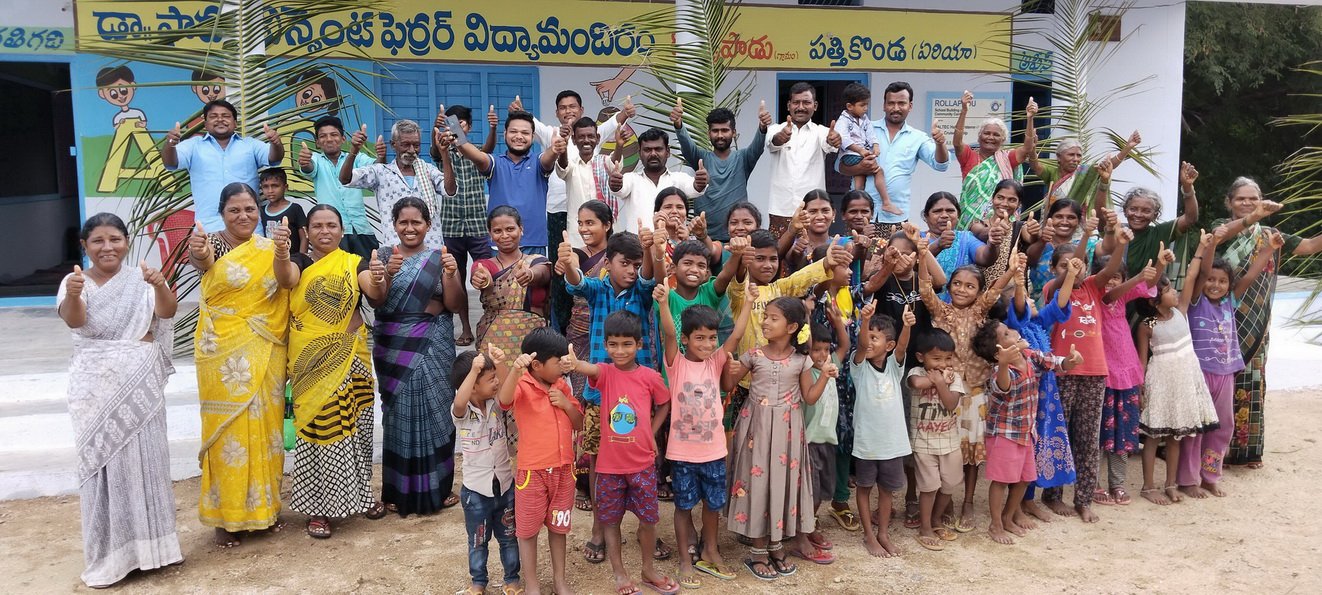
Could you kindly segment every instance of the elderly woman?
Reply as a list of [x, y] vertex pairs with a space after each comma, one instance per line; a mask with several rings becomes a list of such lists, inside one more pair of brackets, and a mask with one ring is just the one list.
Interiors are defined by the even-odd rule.
[[280, 486], [284, 459], [283, 442], [284, 392], [286, 381], [286, 340], [289, 313], [288, 288], [293, 286], [288, 275], [277, 277], [277, 262], [289, 266], [289, 246], [286, 240], [278, 250], [276, 242], [253, 234], [261, 217], [254, 189], [237, 181], [222, 188], [219, 204], [225, 229], [209, 234], [198, 223], [188, 242], [190, 262], [201, 274], [199, 313], [194, 347], [202, 421], [200, 515], [202, 525], [216, 528], [216, 544], [227, 548], [239, 545], [238, 532], [279, 528]]
[[443, 250], [433, 250], [425, 244], [433, 223], [428, 205], [416, 197], [404, 197], [395, 202], [390, 215], [399, 246], [382, 248], [379, 258], [386, 263], [385, 303], [377, 307], [374, 354], [383, 414], [383, 496], [387, 509], [402, 516], [433, 513], [458, 503], [458, 497], [453, 494], [455, 430], [450, 411], [455, 394], [450, 379], [455, 353], [452, 313], [459, 309], [462, 287], [454, 257]]
[[1025, 109], [1026, 117], [1025, 144], [1010, 150], [1002, 149], [1010, 134], [1005, 122], [999, 118], [990, 118], [980, 126], [977, 150], [964, 143], [964, 130], [968, 110], [975, 98], [971, 92], [965, 91], [962, 98], [961, 111], [955, 126], [953, 146], [962, 171], [963, 181], [959, 203], [961, 211], [957, 229], [968, 229], [975, 220], [990, 218], [989, 208], [993, 192], [997, 183], [1004, 179], [1023, 180], [1023, 170], [1021, 166], [1034, 151], [1036, 136], [1033, 120], [1038, 110], [1036, 102], [1031, 97]]
[[102, 212], [88, 219], [81, 228], [80, 243], [93, 266], [84, 272], [78, 265], [61, 283], [56, 300], [58, 314], [72, 331], [74, 349], [70, 364], [68, 395], [70, 412], [77, 437], [82, 528], [86, 566], [81, 578], [89, 587], [100, 588], [114, 584], [134, 570], [150, 570], [183, 561], [176, 532], [174, 499], [171, 489], [164, 392], [167, 377], [174, 371], [170, 363], [176, 299], [161, 273], [142, 262], [139, 268], [122, 266], [130, 245], [125, 223], [115, 215]]
[[[368, 337], [359, 308], [363, 296], [373, 303], [382, 303], [386, 287], [384, 263], [374, 258], [366, 259], [339, 249], [344, 230], [340, 213], [327, 203], [312, 207], [307, 218], [310, 255], [294, 254], [291, 259], [298, 281], [290, 296], [289, 374], [292, 388], [296, 441], [290, 508], [310, 516], [306, 533], [315, 538], [331, 537], [330, 518], [342, 518], [361, 513], [374, 520], [384, 517], [386, 507], [374, 498], [371, 487], [374, 383]], [[286, 233], [282, 228], [275, 233], [278, 242]]]
[[[1091, 199], [1098, 183], [1098, 175], [1093, 166], [1083, 163], [1083, 147], [1077, 139], [1068, 138], [1059, 141], [1056, 148], [1057, 159], [1055, 165], [1039, 161], [1036, 151], [1028, 154], [1028, 165], [1047, 187], [1045, 207], [1050, 207], [1056, 200], [1070, 199], [1080, 204], [1087, 204]], [[1133, 131], [1124, 148], [1117, 154], [1104, 160], [1113, 170], [1121, 164], [1141, 142], [1141, 136], [1138, 131]]]
[[[1266, 363], [1271, 322], [1272, 299], [1277, 279], [1278, 267], [1283, 255], [1308, 256], [1322, 251], [1322, 235], [1306, 239], [1290, 234], [1282, 234], [1285, 244], [1272, 258], [1266, 269], [1258, 276], [1238, 303], [1236, 321], [1241, 352], [1247, 367], [1235, 376], [1233, 409], [1235, 425], [1229, 451], [1224, 462], [1231, 465], [1245, 465], [1252, 469], [1261, 468], [1265, 441], [1264, 411], [1266, 388]], [[1234, 267], [1237, 276], [1243, 275], [1260, 250], [1273, 250], [1267, 239], [1275, 230], [1258, 222], [1281, 208], [1280, 204], [1264, 200], [1259, 185], [1248, 177], [1238, 177], [1232, 184], [1226, 196], [1226, 206], [1233, 219], [1218, 220], [1213, 224], [1223, 228], [1217, 231], [1226, 238], [1219, 246], [1220, 255]]]
[[[1126, 278], [1140, 274], [1148, 261], [1156, 259], [1162, 246], [1171, 247], [1187, 233], [1197, 223], [1199, 216], [1199, 207], [1194, 188], [1198, 173], [1192, 164], [1183, 161], [1179, 174], [1183, 211], [1174, 219], [1157, 223], [1162, 214], [1162, 201], [1158, 194], [1150, 189], [1142, 187], [1132, 188], [1123, 196], [1121, 209], [1133, 236], [1126, 248], [1125, 256]], [[1167, 274], [1181, 286], [1183, 264], [1191, 254], [1177, 260], [1175, 270], [1168, 269]], [[1101, 253], [1110, 254], [1114, 248], [1114, 234], [1106, 234], [1101, 245]], [[1099, 217], [1105, 216], [1107, 227], [1116, 223], [1113, 213], [1102, 212]], [[1109, 187], [1109, 179], [1099, 184], [1099, 194]], [[1198, 237], [1196, 233], [1189, 243], [1196, 247]]]

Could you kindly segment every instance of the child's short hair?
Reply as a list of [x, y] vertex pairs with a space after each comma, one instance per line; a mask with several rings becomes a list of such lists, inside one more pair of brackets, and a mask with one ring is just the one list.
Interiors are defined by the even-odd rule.
[[1000, 347], [997, 336], [1000, 324], [1005, 324], [998, 320], [986, 320], [979, 327], [971, 341], [971, 346], [974, 353], [991, 364], [996, 364], [996, 357]]
[[811, 339], [812, 343], [833, 343], [834, 339], [832, 331], [824, 325], [818, 322], [813, 322], [810, 327]]
[[754, 249], [776, 248], [777, 244], [776, 238], [770, 230], [758, 229], [749, 234], [750, 245]]
[[955, 351], [955, 343], [953, 338], [947, 331], [933, 327], [928, 330], [918, 334], [915, 338], [914, 345], [915, 353], [926, 354], [934, 350], [953, 352]]
[[631, 312], [621, 310], [611, 313], [606, 319], [604, 325], [604, 336], [609, 337], [627, 337], [641, 341], [642, 335], [642, 323], [640, 317]]
[[[1112, 256], [1109, 254], [1104, 255], [1100, 254], [1095, 254], [1093, 258], [1090, 274], [1095, 275], [1100, 273], [1107, 265]], [[1121, 266], [1117, 273], [1118, 278], [1122, 281], [1128, 280], [1127, 267]]]
[[1054, 269], [1059, 266], [1059, 263], [1062, 258], [1073, 257], [1076, 251], [1075, 245], [1071, 243], [1067, 243], [1055, 248], [1054, 249], [1051, 259], [1051, 268]]
[[819, 245], [813, 249], [810, 255], [810, 260], [815, 261], [824, 259], [830, 246], [830, 240], [825, 244]]
[[973, 275], [978, 284], [978, 292], [986, 289], [985, 273], [983, 269], [977, 265], [969, 264], [957, 268], [949, 275], [949, 281], [953, 281], [956, 275], [960, 274], [961, 272]]
[[852, 104], [871, 99], [870, 91], [868, 87], [858, 83], [854, 82], [847, 85], [842, 92], [843, 101], [847, 104]]
[[1144, 297], [1134, 301], [1136, 309], [1143, 323], [1150, 323], [1158, 317], [1159, 313], [1157, 306], [1161, 299], [1162, 293], [1172, 284], [1164, 274], [1158, 278], [1156, 285], [1157, 290], [1155, 296], [1151, 298]]
[[[451, 386], [457, 390], [464, 380], [470, 374], [474, 361], [479, 353], [476, 351], [466, 351], [458, 354], [452, 367]], [[483, 365], [480, 371], [483, 373], [495, 370], [495, 363], [489, 358], [484, 358]]]
[[701, 241], [690, 239], [681, 242], [674, 247], [672, 254], [671, 261], [677, 263], [686, 256], [693, 255], [699, 256], [705, 261], [711, 260], [711, 254], [709, 249], [706, 244]]
[[276, 166], [262, 169], [259, 174], [259, 182], [264, 182], [269, 179], [275, 178], [281, 182], [287, 184], [287, 175], [285, 171], [282, 167]]
[[1225, 258], [1216, 258], [1212, 261], [1211, 268], [1213, 269], [1220, 270], [1226, 273], [1232, 285], [1236, 282], [1236, 274], [1232, 265]]
[[562, 335], [548, 327], [541, 327], [532, 330], [523, 340], [521, 346], [521, 352], [525, 354], [536, 354], [534, 360], [543, 363], [554, 357], [562, 357], [568, 354], [569, 348], [569, 341]]
[[636, 234], [629, 232], [623, 232], [616, 234], [612, 234], [607, 241], [606, 254], [607, 259], [613, 259], [616, 254], [621, 255], [630, 260], [641, 260], [643, 257], [643, 248], [640, 239]]
[[885, 335], [888, 340], [896, 340], [898, 336], [896, 321], [891, 317], [885, 314], [875, 314], [868, 322], [868, 327], [870, 331], [879, 331]]
[[[721, 318], [715, 309], [705, 305], [695, 305], [683, 310], [680, 319], [681, 334], [687, 336], [698, 330], [719, 330]], [[662, 316], [668, 315], [663, 312]]]

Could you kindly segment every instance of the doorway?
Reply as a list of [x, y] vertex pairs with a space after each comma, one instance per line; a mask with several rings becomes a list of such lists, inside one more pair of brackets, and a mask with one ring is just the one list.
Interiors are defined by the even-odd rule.
[[[1036, 101], [1040, 109], [1039, 116], [1033, 120], [1039, 141], [1051, 137], [1050, 118], [1043, 116], [1052, 102], [1052, 92], [1050, 80], [1041, 78], [1024, 78], [1016, 77], [1011, 86], [1011, 107], [1013, 113], [1022, 114], [1030, 98]], [[1025, 191], [1021, 203], [1026, 210], [1030, 205], [1044, 204], [1046, 186], [1029, 170], [1025, 178]], [[1019, 144], [1024, 143], [1025, 122], [1021, 119], [1011, 119], [1010, 143]]]
[[[801, 76], [790, 74], [777, 74], [777, 98], [775, 110], [775, 122], [784, 122], [788, 116], [786, 109], [790, 87], [799, 82], [806, 82], [814, 87], [818, 103], [818, 109], [812, 118], [813, 122], [823, 126], [829, 126], [832, 121], [836, 120], [844, 108], [843, 90], [850, 82], [868, 86], [868, 75], [847, 73], [833, 74], [812, 73]], [[850, 177], [839, 174], [834, 168], [835, 156], [827, 156], [825, 162], [826, 178], [826, 188], [838, 208], [839, 200], [851, 187], [852, 181]]]
[[0, 219], [9, 223], [6, 234], [0, 236], [0, 253], [7, 255], [0, 263], [0, 298], [54, 296], [61, 280], [81, 258], [78, 242], [78, 230], [81, 223], [74, 146], [74, 130], [69, 64], [49, 62], [0, 62], [0, 113], [6, 114], [6, 125], [0, 132], [2, 146], [22, 148], [4, 152], [0, 160], [4, 171], [23, 173], [10, 176], [0, 188]]

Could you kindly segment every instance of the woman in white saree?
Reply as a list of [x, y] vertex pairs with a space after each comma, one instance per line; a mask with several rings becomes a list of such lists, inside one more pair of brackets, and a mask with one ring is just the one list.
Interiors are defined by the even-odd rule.
[[88, 219], [81, 229], [81, 246], [93, 265], [85, 271], [78, 267], [62, 281], [57, 297], [57, 311], [73, 332], [74, 349], [70, 364], [68, 396], [78, 452], [82, 527], [86, 568], [81, 578], [91, 588], [109, 587], [134, 570], [150, 570], [183, 561], [176, 532], [174, 499], [170, 480], [164, 392], [167, 377], [171, 374], [172, 321], [178, 301], [160, 272], [145, 265], [122, 267], [129, 246], [127, 229], [119, 217], [104, 212]]

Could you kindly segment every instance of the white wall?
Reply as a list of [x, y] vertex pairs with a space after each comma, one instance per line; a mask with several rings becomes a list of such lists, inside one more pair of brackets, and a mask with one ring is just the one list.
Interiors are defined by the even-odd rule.
[[71, 0], [0, 0], [0, 20], [5, 26], [18, 27], [74, 27], [73, 4]]

